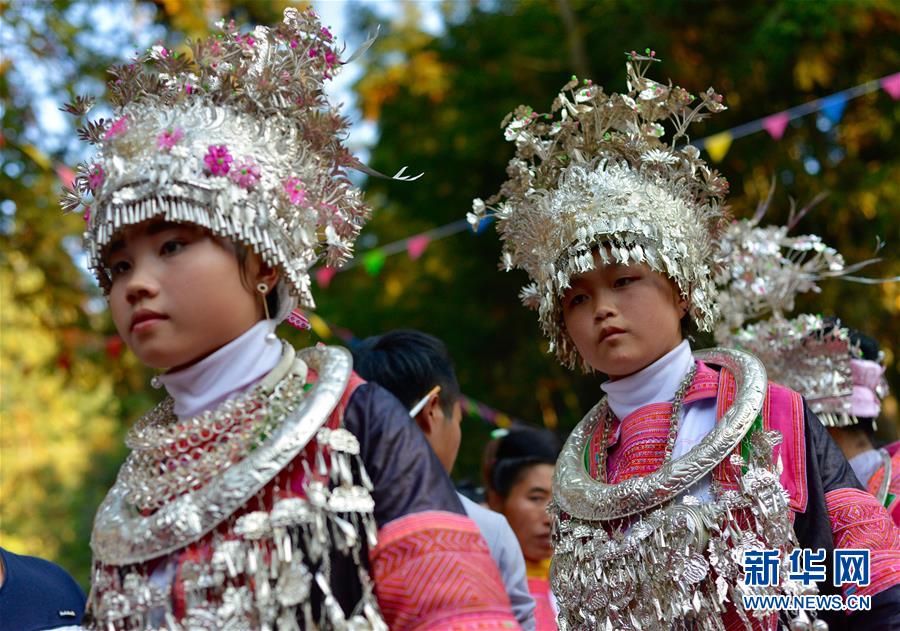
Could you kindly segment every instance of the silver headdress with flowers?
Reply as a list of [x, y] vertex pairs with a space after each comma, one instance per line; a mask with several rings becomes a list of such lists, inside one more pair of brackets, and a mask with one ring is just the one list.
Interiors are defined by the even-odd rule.
[[[641, 262], [675, 280], [682, 294], [690, 299], [692, 316], [701, 330], [711, 330], [716, 317], [715, 292], [712, 282], [713, 253], [723, 213], [722, 204], [728, 188], [726, 180], [700, 160], [698, 148], [689, 145], [676, 148], [677, 141], [685, 139], [689, 124], [725, 109], [721, 96], [710, 89], [697, 98], [681, 87], [658, 83], [644, 76], [656, 55], [648, 50], [646, 56], [631, 52], [627, 59], [628, 93], [606, 95], [600, 86], [573, 78], [558, 95], [549, 114], [539, 114], [522, 105], [504, 121], [506, 139], [516, 144], [516, 154], [507, 167], [508, 178], [499, 192], [485, 202], [476, 198], [468, 220], [475, 225], [491, 210], [503, 243], [502, 268], [525, 270], [531, 281], [519, 295], [526, 305], [538, 310], [542, 329], [561, 362], [572, 368], [578, 363], [578, 353], [562, 322], [560, 300], [572, 276], [594, 268], [593, 249], [604, 259], [620, 263]], [[675, 128], [668, 142], [663, 142], [665, 121]]]
[[[744, 350], [757, 356], [765, 366], [769, 379], [801, 393], [825, 425], [840, 427], [858, 423], [854, 410], [854, 392], [874, 362], [862, 361], [859, 348], [853, 344], [849, 330], [835, 319], [812, 314], [801, 314], [790, 319], [785, 315], [793, 311], [796, 296], [801, 293], [820, 291], [818, 283], [827, 278], [840, 278], [862, 282], [884, 282], [880, 280], [854, 277], [853, 273], [877, 260], [871, 259], [847, 266], [841, 254], [816, 235], [789, 236], [790, 229], [820, 200], [821, 196], [799, 211], [792, 207], [787, 225], [759, 225], [769, 205], [772, 191], [752, 218], [733, 222], [726, 230], [721, 242], [719, 271], [716, 281], [722, 318], [714, 333], [718, 345]], [[870, 390], [882, 392], [882, 388], [876, 384]]]
[[[112, 68], [108, 94], [116, 113], [114, 121], [90, 121], [78, 132], [81, 138], [97, 146], [97, 154], [77, 168], [73, 189], [67, 189], [61, 202], [65, 211], [83, 212], [87, 223], [85, 242], [90, 264], [102, 287], [108, 290], [111, 280], [103, 262], [103, 251], [119, 228], [157, 217], [200, 225], [219, 235], [252, 248], [268, 264], [282, 271], [281, 291], [290, 307], [281, 311], [282, 318], [296, 303], [312, 309], [309, 269], [322, 256], [333, 267], [350, 258], [354, 242], [371, 211], [346, 175], [346, 168], [363, 168], [340, 142], [348, 124], [323, 93], [324, 82], [336, 74], [343, 63], [332, 34], [320, 24], [314, 12], [285, 9], [283, 22], [272, 28], [259, 26], [251, 33], [240, 33], [233, 24], [219, 23], [220, 33], [192, 45], [190, 56], [156, 46], [130, 64]], [[82, 117], [93, 103], [80, 97], [64, 109]]]

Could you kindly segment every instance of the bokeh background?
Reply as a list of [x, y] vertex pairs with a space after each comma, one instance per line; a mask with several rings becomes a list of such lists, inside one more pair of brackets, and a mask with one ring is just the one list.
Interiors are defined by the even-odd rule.
[[[445, 339], [455, 359], [463, 391], [476, 402], [467, 406], [463, 443], [454, 476], [461, 483], [478, 483], [480, 454], [491, 431], [514, 420], [567, 433], [599, 396], [599, 378], [566, 372], [549, 356], [535, 319], [516, 299], [524, 275], [498, 273], [499, 244], [492, 227], [476, 235], [452, 225], [465, 217], [473, 199], [496, 192], [512, 150], [500, 132], [500, 120], [522, 102], [543, 112], [573, 72], [613, 91], [624, 89], [624, 51], [651, 47], [664, 62], [652, 71], [695, 92], [715, 85], [731, 109], [700, 125], [705, 137], [900, 71], [900, 4], [892, 0], [727, 2], [659, 0], [598, 1], [560, 0], [408, 2], [334, 2], [312, 3], [351, 51], [377, 26], [382, 32], [372, 49], [336, 80], [332, 90], [355, 125], [349, 143], [374, 168], [391, 174], [405, 164], [426, 175], [414, 184], [361, 180], [377, 213], [359, 241], [359, 256], [348, 271], [317, 274], [315, 328], [313, 332], [281, 331], [296, 344], [342, 343], [400, 327], [417, 327]], [[80, 247], [81, 217], [61, 215], [56, 200], [74, 165], [86, 156], [70, 122], [57, 108], [76, 94], [102, 95], [105, 68], [159, 41], [175, 47], [202, 35], [221, 16], [248, 23], [273, 23], [290, 3], [284, 0], [7, 0], [0, 3], [2, 122], [0, 151], [0, 546], [58, 561], [87, 586], [91, 519], [125, 454], [122, 438], [129, 425], [161, 395], [148, 386], [150, 376], [116, 337], [104, 301], [85, 272]], [[800, 222], [796, 232], [816, 232], [853, 262], [872, 256], [878, 238], [887, 243], [868, 276], [900, 275], [900, 101], [881, 89], [791, 121], [779, 139], [763, 131], [740, 138], [715, 137], [716, 165], [732, 183], [731, 208], [736, 217], [749, 217], [774, 178], [777, 186], [768, 220], [786, 222], [793, 199], [802, 204], [824, 190], [830, 195]], [[899, 392], [900, 283], [871, 286], [831, 280], [818, 295], [802, 297], [797, 309], [834, 316], [877, 337], [884, 347], [892, 392]], [[883, 441], [896, 438], [899, 408], [893, 395], [887, 399], [879, 431]]]

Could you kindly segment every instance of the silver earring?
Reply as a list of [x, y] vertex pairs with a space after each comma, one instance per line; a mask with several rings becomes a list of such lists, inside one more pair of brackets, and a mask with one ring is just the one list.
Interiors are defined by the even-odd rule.
[[[267, 301], [267, 295], [269, 288], [266, 283], [258, 283], [257, 288], [261, 295], [264, 308], [265, 317], [267, 321], [270, 320], [270, 316]], [[265, 336], [266, 342], [273, 343], [277, 341], [277, 336], [271, 331]]]
[[158, 375], [155, 375], [151, 378], [150, 382], [151, 386], [155, 389], [160, 389], [163, 385], [161, 380]]

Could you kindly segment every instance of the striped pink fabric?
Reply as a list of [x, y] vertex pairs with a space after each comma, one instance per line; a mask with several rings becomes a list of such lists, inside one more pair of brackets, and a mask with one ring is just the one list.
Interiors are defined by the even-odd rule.
[[477, 526], [468, 517], [440, 511], [430, 511], [404, 516], [385, 525], [379, 533], [379, 543], [370, 553], [371, 568], [377, 598], [386, 622], [392, 631], [463, 630], [519, 629], [498, 569]]

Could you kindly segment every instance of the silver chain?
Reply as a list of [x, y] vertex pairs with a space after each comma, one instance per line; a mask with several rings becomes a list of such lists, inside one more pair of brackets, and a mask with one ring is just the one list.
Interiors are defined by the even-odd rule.
[[[671, 459], [678, 432], [680, 412], [686, 392], [692, 383], [696, 373], [697, 367], [696, 363], [692, 363], [691, 367], [682, 380], [675, 394], [672, 406], [667, 443], [662, 464], [668, 463]], [[603, 427], [603, 432], [600, 447], [598, 471], [603, 481], [607, 483], [607, 475], [606, 466], [609, 437], [612, 427], [612, 416], [606, 398], [599, 412], [601, 418], [600, 422]]]

